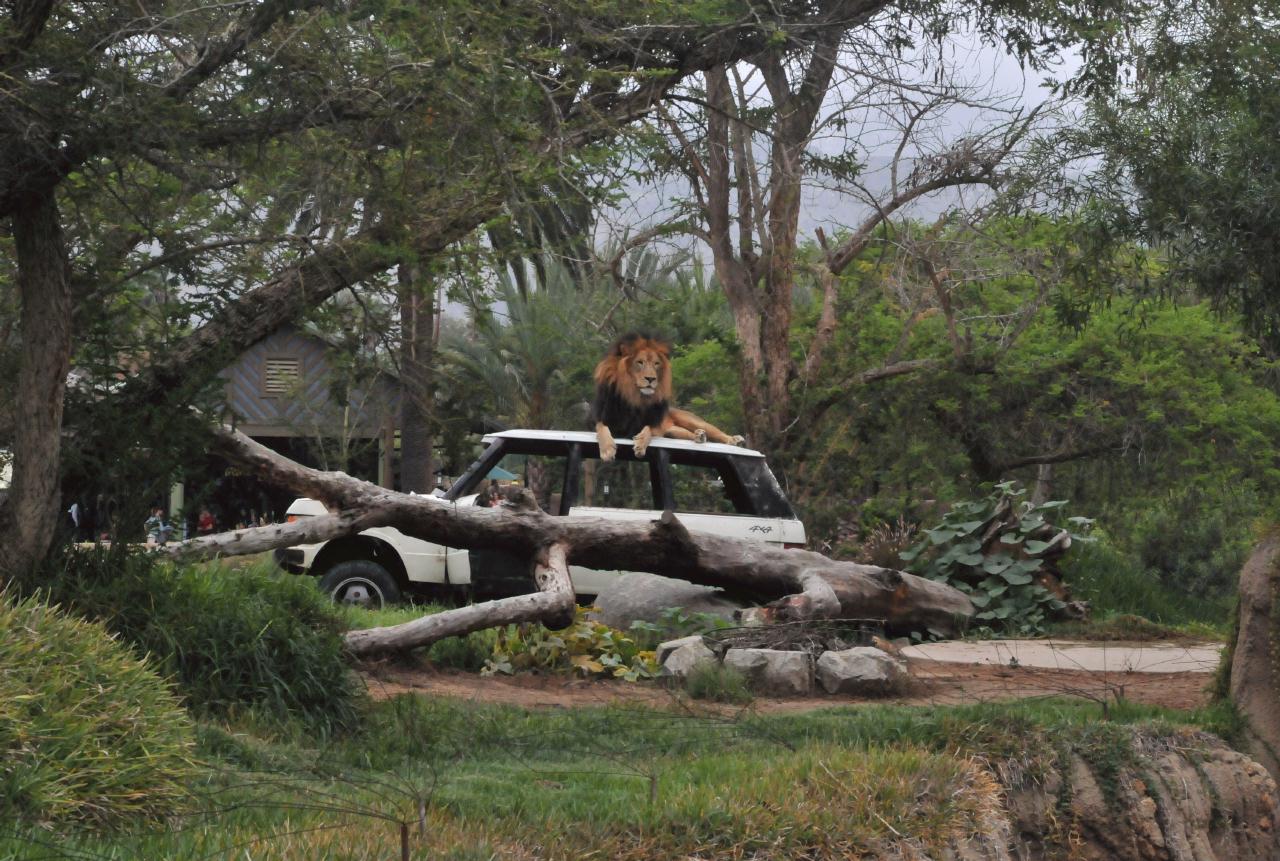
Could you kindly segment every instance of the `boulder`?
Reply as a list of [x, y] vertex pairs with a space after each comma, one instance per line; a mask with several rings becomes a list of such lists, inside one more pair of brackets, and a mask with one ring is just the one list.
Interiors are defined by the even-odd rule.
[[704, 643], [702, 635], [692, 635], [664, 642], [658, 645], [655, 650], [655, 660], [660, 665], [664, 664], [668, 656], [676, 650], [686, 645], [695, 643], [702, 644]]
[[1280, 652], [1280, 613], [1276, 610], [1280, 595], [1280, 533], [1273, 532], [1261, 541], [1244, 565], [1239, 579], [1237, 637], [1230, 655], [1230, 697], [1246, 720], [1245, 749], [1276, 778], [1280, 780]]
[[724, 655], [724, 665], [736, 668], [746, 675], [754, 692], [781, 696], [809, 696], [813, 687], [813, 671], [812, 660], [808, 652], [765, 649], [731, 649]]
[[728, 598], [721, 590], [647, 573], [631, 572], [620, 576], [597, 596], [592, 619], [624, 631], [635, 621], [659, 622], [664, 610], [673, 607], [680, 607], [687, 613], [706, 613], [733, 622], [735, 612], [746, 605], [742, 602]]
[[715, 654], [702, 642], [701, 637], [684, 638], [689, 641], [670, 651], [662, 662], [661, 676], [685, 679], [697, 666], [707, 663], [716, 663], [717, 659]]
[[856, 647], [851, 649], [824, 652], [817, 661], [816, 673], [818, 682], [827, 693], [864, 695], [889, 693], [896, 689], [906, 675], [904, 662], [875, 647]]

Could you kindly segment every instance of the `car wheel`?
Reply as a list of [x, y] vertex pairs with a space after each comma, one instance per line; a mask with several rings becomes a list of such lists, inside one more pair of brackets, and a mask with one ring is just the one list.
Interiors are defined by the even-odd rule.
[[401, 590], [389, 572], [379, 564], [368, 560], [352, 560], [335, 565], [321, 578], [320, 586], [335, 602], [375, 609], [400, 602], [402, 598]]

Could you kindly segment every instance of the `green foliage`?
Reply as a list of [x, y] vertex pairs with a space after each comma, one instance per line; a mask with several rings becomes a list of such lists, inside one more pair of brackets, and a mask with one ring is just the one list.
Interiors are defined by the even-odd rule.
[[641, 649], [635, 640], [621, 632], [587, 618], [590, 608], [578, 607], [574, 623], [562, 631], [552, 631], [539, 624], [524, 623], [499, 630], [492, 657], [481, 672], [486, 675], [515, 673], [526, 669], [557, 672], [574, 671], [587, 676], [607, 676], [632, 681], [653, 678], [658, 669], [653, 652]]
[[363, 696], [360, 684], [348, 666], [341, 637], [342, 617], [308, 579], [269, 573], [268, 568], [236, 570], [218, 565], [176, 565], [118, 545], [110, 549], [69, 550], [24, 585], [77, 613], [99, 621], [140, 652], [152, 655], [161, 669], [172, 675], [189, 706], [199, 714], [231, 716], [251, 711], [280, 720], [296, 715], [310, 722], [315, 730], [330, 731], [353, 726], [359, 717]]
[[[1039, 634], [1052, 614], [1065, 605], [1035, 579], [1047, 566], [1041, 555], [1053, 547], [1053, 537], [1061, 532], [1048, 521], [1067, 503], [1059, 501], [1034, 504], [1021, 498], [1026, 492], [1011, 482], [1003, 482], [985, 499], [956, 503], [937, 526], [923, 531], [922, 541], [900, 555], [913, 572], [957, 588], [966, 593], [977, 609], [975, 620], [992, 629], [1013, 635]], [[1066, 519], [1077, 532], [1067, 531], [1073, 541], [1087, 540], [1083, 534], [1093, 522], [1087, 518], [1073, 517]]]
[[1253, 519], [1261, 509], [1257, 495], [1249, 485], [1233, 488], [1215, 488], [1202, 486], [1178, 488], [1150, 502], [1135, 520], [1129, 541], [1142, 568], [1170, 588], [1186, 591], [1192, 598], [1218, 601], [1233, 590], [1253, 540]]
[[649, 622], [641, 620], [634, 621], [629, 628], [629, 633], [642, 649], [654, 649], [659, 644], [666, 641], [692, 635], [730, 627], [730, 623], [713, 613], [697, 612], [689, 612], [683, 607], [669, 607], [660, 611], [658, 622]]
[[1186, 626], [1191, 622], [1220, 627], [1227, 620], [1233, 590], [1212, 597], [1196, 598], [1174, 583], [1166, 582], [1157, 573], [1143, 567], [1134, 557], [1119, 550], [1107, 536], [1101, 534], [1097, 541], [1075, 547], [1063, 565], [1063, 574], [1076, 598], [1088, 601], [1095, 618], [1104, 620], [1112, 616], [1133, 615], [1164, 625]]
[[1133, 41], [1135, 55], [1129, 67], [1144, 70], [1135, 80], [1117, 79], [1116, 88], [1094, 100], [1078, 144], [1092, 161], [1103, 155], [1090, 184], [1089, 227], [1102, 243], [1128, 239], [1159, 250], [1167, 261], [1155, 283], [1167, 293], [1180, 293], [1190, 285], [1220, 306], [1240, 310], [1250, 330], [1266, 339], [1273, 348], [1280, 340], [1280, 255], [1273, 201], [1280, 195], [1280, 167], [1274, 142], [1280, 131], [1280, 101], [1274, 83], [1280, 64], [1280, 44], [1270, 8], [1254, 4], [1173, 2], [1147, 29], [1148, 38]]
[[159, 677], [149, 662], [135, 656], [100, 624], [80, 620], [31, 597], [15, 601], [0, 593], [0, 751], [0, 819], [64, 825], [76, 821], [102, 827], [136, 823], [138, 819], [161, 819], [188, 801], [184, 783], [193, 775], [194, 735], [191, 722], [169, 684]]
[[718, 661], [700, 662], [692, 668], [684, 680], [684, 687], [687, 693], [695, 699], [739, 705], [745, 705], [753, 701], [754, 697], [748, 676], [736, 667], [726, 665]]

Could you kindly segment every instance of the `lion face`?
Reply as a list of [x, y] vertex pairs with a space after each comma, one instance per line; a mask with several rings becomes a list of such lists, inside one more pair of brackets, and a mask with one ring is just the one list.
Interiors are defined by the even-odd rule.
[[637, 406], [670, 399], [672, 390], [669, 347], [665, 343], [642, 336], [629, 335], [619, 340], [609, 355], [598, 365], [595, 376], [598, 383], [613, 386], [623, 399]]
[[662, 354], [655, 350], [645, 349], [630, 357], [622, 357], [627, 366], [627, 372], [630, 376], [637, 391], [645, 398], [652, 398], [657, 392], [660, 379], [666, 365]]

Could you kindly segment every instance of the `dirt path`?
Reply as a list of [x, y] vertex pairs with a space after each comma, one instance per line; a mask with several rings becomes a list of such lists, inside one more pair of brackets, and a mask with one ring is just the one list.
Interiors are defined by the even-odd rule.
[[[909, 661], [912, 680], [901, 695], [875, 701], [917, 705], [951, 705], [1053, 696], [1076, 696], [1097, 701], [1118, 699], [1185, 710], [1207, 704], [1212, 673], [1202, 669], [1194, 672], [1105, 672], [989, 663], [971, 664], [915, 659]], [[531, 708], [564, 708], [626, 704], [665, 708], [680, 704], [680, 697], [659, 684], [582, 679], [555, 675], [523, 675], [512, 677], [481, 677], [476, 674], [441, 670], [406, 662], [367, 664], [362, 670], [372, 697], [383, 699], [410, 692]], [[808, 698], [790, 699], [758, 698], [752, 706], [759, 711], [773, 712], [817, 709], [869, 700], [821, 695]]]

